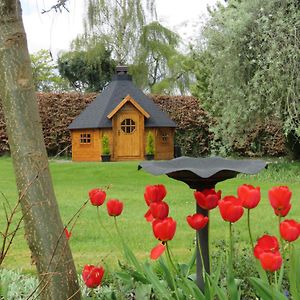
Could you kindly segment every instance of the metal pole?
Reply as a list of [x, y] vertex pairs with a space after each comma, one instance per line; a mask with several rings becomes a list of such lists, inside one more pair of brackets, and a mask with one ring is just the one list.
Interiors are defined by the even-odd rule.
[[[198, 287], [204, 292], [205, 278], [203, 278], [203, 268], [202, 261], [199, 249], [200, 246], [204, 265], [204, 268], [205, 272], [210, 273], [209, 249], [209, 224], [207, 224], [207, 226], [196, 233], [197, 237], [196, 244], [197, 249], [196, 254], [196, 265], [197, 283]], [[196, 204], [196, 212], [201, 214], [205, 216], [206, 216], [210, 215], [208, 211], [203, 209]], [[198, 244], [200, 241], [200, 245]]]

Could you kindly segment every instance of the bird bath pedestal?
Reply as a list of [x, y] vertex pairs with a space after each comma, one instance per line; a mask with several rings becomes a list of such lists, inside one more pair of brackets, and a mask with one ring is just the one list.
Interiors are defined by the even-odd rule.
[[[138, 169], [143, 168], [145, 171], [154, 175], [160, 175], [164, 174], [171, 178], [184, 182], [192, 189], [199, 191], [214, 188], [217, 183], [235, 177], [240, 173], [249, 174], [255, 174], [266, 167], [266, 162], [259, 160], [238, 160], [226, 159], [218, 157], [202, 158], [181, 157], [166, 161], [153, 161], [149, 162], [145, 161], [140, 163]], [[204, 267], [206, 272], [210, 274], [209, 251], [209, 238], [208, 225], [205, 228], [197, 232], [198, 237], [200, 241], [200, 245], [203, 258]], [[204, 290], [203, 266], [199, 251], [197, 246], [196, 266], [197, 274], [197, 284], [201, 290]], [[196, 205], [196, 211], [208, 217], [208, 211]]]

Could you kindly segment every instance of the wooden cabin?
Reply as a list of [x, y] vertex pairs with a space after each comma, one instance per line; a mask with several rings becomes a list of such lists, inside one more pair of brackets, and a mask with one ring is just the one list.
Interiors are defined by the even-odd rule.
[[72, 145], [72, 161], [100, 161], [102, 152], [102, 139], [104, 135], [108, 136], [111, 156], [111, 161], [136, 160], [144, 160], [145, 154], [147, 135], [151, 131], [154, 137], [155, 149], [154, 159], [161, 160], [172, 159], [174, 156], [174, 133], [176, 125], [155, 103], [133, 84], [131, 76], [127, 74], [127, 67], [117, 67], [116, 73], [110, 83], [80, 114], [68, 127], [71, 131]]

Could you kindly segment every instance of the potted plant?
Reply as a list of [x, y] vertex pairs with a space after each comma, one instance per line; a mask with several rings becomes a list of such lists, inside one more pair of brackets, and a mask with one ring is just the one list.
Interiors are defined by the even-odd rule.
[[110, 154], [109, 139], [107, 135], [103, 135], [102, 140], [102, 153], [101, 157], [103, 162], [107, 162], [110, 161], [111, 154], [110, 156]]
[[149, 132], [147, 135], [146, 148], [146, 154], [145, 156], [146, 160], [153, 160], [154, 158], [155, 147], [154, 144], [154, 137], [152, 133], [153, 132]]

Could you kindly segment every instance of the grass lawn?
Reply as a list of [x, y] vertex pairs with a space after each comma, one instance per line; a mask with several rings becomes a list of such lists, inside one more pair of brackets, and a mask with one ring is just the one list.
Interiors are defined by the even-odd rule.
[[[138, 162], [98, 163], [74, 163], [70, 161], [51, 161], [50, 165], [55, 191], [63, 222], [66, 224], [87, 198], [87, 194], [90, 189], [97, 187], [111, 186], [107, 193], [108, 198], [116, 198], [124, 202], [124, 212], [118, 219], [119, 226], [129, 245], [138, 257], [144, 259], [148, 257], [150, 249], [157, 244], [152, 232], [151, 225], [145, 221], [143, 216], [147, 209], [143, 197], [144, 187], [149, 184], [164, 183], [168, 192], [166, 199], [170, 207], [170, 214], [177, 222], [177, 229], [175, 237], [169, 244], [179, 261], [188, 261], [193, 243], [194, 233], [188, 226], [185, 219], [186, 215], [195, 213], [195, 202], [192, 190], [183, 183], [170, 179], [166, 176], [153, 176], [146, 173], [142, 170], [137, 171]], [[256, 238], [264, 233], [277, 234], [277, 219], [268, 203], [267, 194], [268, 189], [276, 185], [288, 185], [293, 192], [292, 203], [292, 209], [288, 217], [300, 221], [300, 163], [273, 163], [269, 168], [254, 176], [243, 176], [218, 184], [217, 189], [221, 189], [224, 195], [236, 194], [236, 190], [239, 185], [246, 183], [261, 187], [262, 193], [262, 200], [257, 209], [252, 211], [253, 235]], [[70, 242], [76, 266], [80, 270], [85, 263], [96, 264], [103, 261], [113, 268], [122, 257], [119, 248], [119, 242], [113, 224], [113, 218], [107, 216], [105, 205], [100, 208], [100, 217], [107, 232], [100, 226], [96, 208], [88, 204], [81, 214], [73, 231]], [[5, 268], [16, 268], [28, 271], [34, 270], [34, 266], [31, 265], [30, 256], [24, 237], [24, 231], [20, 230], [4, 263]], [[17, 195], [11, 159], [3, 156], [0, 160], [0, 192], [12, 203], [16, 202]], [[227, 237], [228, 227], [221, 219], [218, 209], [211, 211], [210, 226], [210, 240], [211, 244]], [[248, 241], [246, 222], [245, 216], [233, 226], [240, 232], [239, 238], [243, 243]], [[2, 208], [0, 218], [1, 229], [4, 225], [4, 213]]]

